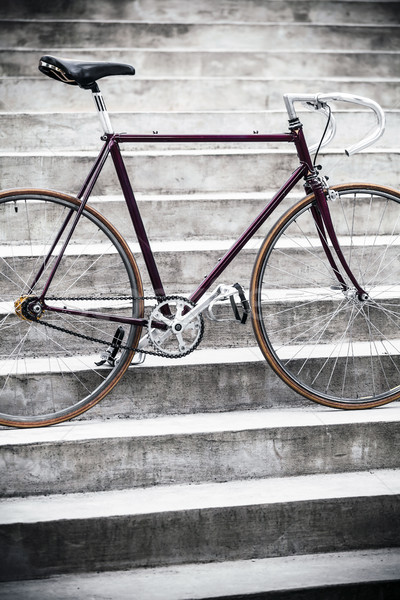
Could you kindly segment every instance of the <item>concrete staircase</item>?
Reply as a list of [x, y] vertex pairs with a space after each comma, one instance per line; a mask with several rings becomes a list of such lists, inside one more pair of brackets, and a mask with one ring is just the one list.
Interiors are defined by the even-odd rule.
[[[333, 412], [299, 398], [270, 372], [256, 347], [250, 326], [208, 324], [201, 349], [177, 363], [153, 357], [128, 372], [119, 386], [82, 419], [45, 430], [0, 431], [1, 491], [0, 597], [6, 599], [101, 599], [180, 600], [192, 598], [351, 599], [398, 598], [400, 587], [400, 536], [399, 403], [369, 412]], [[321, 160], [333, 182], [364, 180], [400, 187], [398, 151], [399, 113], [400, 2], [293, 0], [256, 1], [108, 0], [17, 2], [3, 0], [0, 27], [0, 93], [1, 187], [51, 187], [76, 194], [99, 146], [99, 129], [89, 93], [51, 81], [37, 72], [37, 60], [43, 53], [96, 60], [120, 60], [136, 66], [135, 78], [110, 78], [100, 83], [116, 129], [141, 133], [286, 131], [282, 94], [286, 91], [352, 92], [376, 98], [387, 111], [388, 131], [373, 149], [347, 160], [341, 150], [373, 125], [369, 113], [338, 107], [338, 137]], [[131, 147], [125, 154], [149, 234], [155, 245], [169, 294], [192, 290], [295, 164], [295, 154], [284, 147], [209, 145], [200, 148], [152, 145], [145, 148]], [[92, 202], [134, 243], [111, 169], [100, 180]], [[223, 279], [228, 283], [238, 280], [247, 287], [257, 247], [257, 239]], [[310, 140], [317, 140], [324, 124], [314, 115], [305, 114]]]

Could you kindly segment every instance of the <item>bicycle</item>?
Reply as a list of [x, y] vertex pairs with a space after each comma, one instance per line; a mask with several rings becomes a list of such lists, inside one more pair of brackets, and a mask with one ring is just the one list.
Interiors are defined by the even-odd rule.
[[[50, 425], [74, 418], [95, 405], [117, 384], [134, 359], [139, 362], [149, 353], [178, 359], [196, 349], [204, 334], [204, 310], [215, 320], [214, 303], [230, 300], [237, 320], [244, 322], [250, 312], [256, 339], [267, 362], [289, 387], [312, 401], [334, 408], [354, 409], [375, 407], [400, 399], [400, 360], [398, 260], [400, 193], [387, 187], [355, 183], [330, 187], [316, 164], [317, 152], [334, 138], [336, 128], [329, 101], [353, 102], [373, 110], [377, 121], [372, 133], [346, 151], [350, 155], [374, 143], [384, 132], [385, 116], [380, 106], [370, 99], [346, 94], [285, 94], [284, 99], [289, 119], [289, 132], [277, 134], [227, 135], [136, 135], [114, 132], [97, 81], [109, 75], [134, 75], [134, 67], [120, 63], [80, 62], [43, 55], [38, 69], [50, 77], [91, 91], [101, 121], [103, 145], [77, 197], [49, 190], [23, 189], [0, 192], [1, 238], [1, 321], [0, 424], [25, 428]], [[120, 144], [155, 142], [274, 142], [295, 144], [299, 166], [188, 298], [166, 294], [121, 154]], [[87, 202], [109, 154], [112, 159], [151, 282], [153, 294], [145, 295], [138, 266], [129, 246], [111, 223]], [[306, 195], [281, 216], [262, 242], [251, 276], [248, 300], [239, 284], [210, 287], [288, 194], [303, 178]], [[294, 105], [300, 101], [313, 111], [321, 111], [326, 118], [326, 127], [317, 148], [309, 148]]]

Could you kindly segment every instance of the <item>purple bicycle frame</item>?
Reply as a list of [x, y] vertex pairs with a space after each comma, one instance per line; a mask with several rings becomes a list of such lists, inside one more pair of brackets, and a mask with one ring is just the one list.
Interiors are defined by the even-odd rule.
[[[297, 150], [300, 164], [251, 224], [219, 261], [190, 296], [190, 300], [195, 303], [199, 300], [237, 255], [287, 195], [301, 179], [315, 172], [301, 126], [287, 133], [279, 134], [228, 135], [150, 135], [106, 134], [103, 138], [105, 142], [78, 195], [81, 205], [72, 222], [67, 237], [51, 271], [40, 298], [46, 310], [135, 325], [142, 325], [147, 321], [143, 319], [63, 308], [54, 307], [45, 303], [45, 296], [79, 219], [109, 154], [111, 155], [124, 197], [126, 202], [155, 295], [159, 297], [165, 296], [165, 292], [150, 244], [119, 147], [119, 143], [178, 143], [247, 142], [258, 142], [293, 143]], [[339, 258], [352, 280], [354, 279], [342, 255], [331, 221], [322, 185], [311, 179], [310, 185], [315, 194], [322, 218], [318, 227], [322, 228], [324, 224]], [[335, 272], [339, 273], [330, 250], [324, 246], [329, 261]], [[71, 219], [72, 214], [69, 214], [56, 238], [59, 239]], [[354, 282], [360, 293], [364, 292], [354, 280]], [[33, 283], [32, 288], [40, 276], [40, 272]], [[51, 251], [45, 262], [49, 260]], [[339, 282], [344, 285], [343, 279]]]

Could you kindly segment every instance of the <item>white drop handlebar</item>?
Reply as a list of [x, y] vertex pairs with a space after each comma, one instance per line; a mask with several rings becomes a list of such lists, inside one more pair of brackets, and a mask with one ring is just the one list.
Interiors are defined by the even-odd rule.
[[[296, 119], [297, 115], [294, 106], [294, 102], [300, 102], [306, 105], [310, 110], [320, 110], [328, 120], [329, 114], [326, 104], [330, 101], [336, 101], [352, 103], [361, 105], [371, 109], [374, 113], [376, 117], [377, 123], [372, 132], [360, 141], [346, 149], [345, 153], [349, 156], [368, 147], [377, 141], [383, 134], [385, 130], [385, 115], [379, 104], [368, 98], [356, 95], [341, 93], [333, 93], [329, 94], [285, 94], [284, 99], [289, 119]], [[336, 124], [332, 114], [330, 114], [329, 126], [326, 137], [321, 146], [325, 146], [334, 138], [336, 131]], [[309, 149], [311, 153], [315, 151], [318, 146], [314, 146]]]

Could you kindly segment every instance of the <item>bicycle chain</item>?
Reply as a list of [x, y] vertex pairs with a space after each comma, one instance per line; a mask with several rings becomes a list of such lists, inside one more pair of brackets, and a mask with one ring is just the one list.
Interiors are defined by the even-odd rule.
[[[121, 343], [118, 347], [119, 350], [123, 349], [129, 351], [136, 350], [140, 353], [167, 358], [181, 358], [193, 352], [198, 346], [203, 338], [204, 330], [204, 323], [202, 315], [200, 313], [201, 326], [201, 333], [195, 345], [189, 350], [183, 353], [173, 355], [160, 351], [155, 351], [142, 349], [140, 350], [131, 346], [128, 346]], [[112, 346], [112, 342], [107, 341], [83, 334], [78, 333], [38, 319], [34, 319], [34, 322], [38, 323], [47, 327], [73, 336], [78, 338], [108, 346]], [[101, 301], [120, 300], [156, 300], [160, 302], [171, 300], [182, 300], [190, 305], [195, 306], [190, 300], [180, 296], [161, 296], [163, 297], [149, 296], [136, 297], [128, 296], [114, 297], [102, 297]], [[73, 300], [77, 301], [98, 300], [96, 297], [68, 297], [64, 298], [52, 297], [48, 297], [47, 300], [71, 301]], [[145, 327], [149, 327], [146, 323]]]

